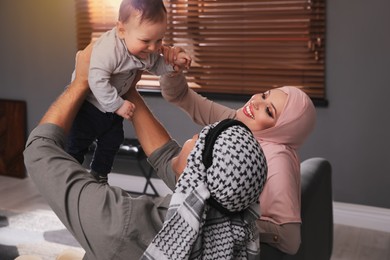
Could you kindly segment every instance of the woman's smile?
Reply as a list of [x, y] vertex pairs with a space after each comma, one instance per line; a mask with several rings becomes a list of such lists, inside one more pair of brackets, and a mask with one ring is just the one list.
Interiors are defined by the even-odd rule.
[[243, 108], [243, 113], [248, 117], [252, 119], [255, 119], [253, 111], [253, 105], [251, 101]]

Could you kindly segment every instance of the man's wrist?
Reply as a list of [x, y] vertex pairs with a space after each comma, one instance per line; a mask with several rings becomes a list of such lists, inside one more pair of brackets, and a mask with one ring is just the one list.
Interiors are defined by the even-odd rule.
[[72, 81], [74, 82], [71, 82], [70, 86], [76, 87], [81, 90], [86, 91], [90, 92], [89, 91], [89, 88], [88, 81], [86, 78], [85, 80], [76, 78]]

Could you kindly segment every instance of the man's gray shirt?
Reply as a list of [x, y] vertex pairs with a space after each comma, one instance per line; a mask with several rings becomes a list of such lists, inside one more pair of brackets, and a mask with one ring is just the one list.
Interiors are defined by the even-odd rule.
[[[86, 251], [84, 259], [138, 259], [162, 226], [171, 196], [154, 198], [146, 196], [133, 197], [123, 190], [117, 187], [99, 184], [86, 169], [71, 156], [64, 151], [65, 136], [63, 130], [54, 124], [44, 124], [35, 128], [29, 136], [24, 153], [25, 164], [29, 175], [36, 185], [42, 196], [46, 199], [53, 210]], [[163, 181], [173, 190], [175, 184], [175, 176], [171, 166], [171, 160], [182, 148], [172, 140], [157, 150], [149, 157], [149, 161]]]

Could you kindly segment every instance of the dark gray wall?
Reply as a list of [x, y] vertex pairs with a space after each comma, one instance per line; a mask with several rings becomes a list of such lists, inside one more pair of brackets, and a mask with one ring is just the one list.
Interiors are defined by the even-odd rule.
[[[314, 133], [300, 151], [302, 159], [319, 156], [329, 159], [333, 166], [333, 192], [335, 201], [390, 208], [390, 160], [390, 153], [388, 149], [390, 142], [390, 118], [388, 114], [390, 110], [390, 17], [387, 13], [390, 9], [390, 0], [343, 0], [330, 0], [327, 4], [327, 73], [326, 77], [329, 108], [317, 108], [318, 122]], [[1, 75], [0, 98], [27, 100], [28, 106], [28, 131], [32, 130], [46, 109], [69, 81], [74, 64], [74, 57], [76, 50], [76, 38], [73, 0], [60, 1], [46, 0], [0, 0], [0, 71]], [[148, 97], [146, 101], [175, 138], [180, 142], [191, 136], [201, 128], [195, 125], [182, 113], [159, 97]], [[244, 100], [240, 102], [221, 101], [227, 105], [236, 108], [243, 104]], [[132, 128], [129, 124], [125, 129], [127, 137], [134, 136]]]

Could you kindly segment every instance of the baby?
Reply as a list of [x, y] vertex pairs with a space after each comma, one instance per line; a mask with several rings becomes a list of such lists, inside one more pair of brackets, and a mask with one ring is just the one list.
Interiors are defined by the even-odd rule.
[[111, 170], [115, 156], [124, 138], [123, 119], [131, 119], [134, 108], [133, 104], [122, 97], [130, 88], [138, 70], [145, 70], [155, 75], [169, 74], [190, 66], [191, 58], [183, 51], [179, 53], [174, 64], [167, 64], [166, 59], [161, 55], [162, 41], [167, 27], [167, 13], [162, 0], [122, 0], [119, 11], [119, 17], [116, 27], [106, 32], [94, 42], [91, 58], [89, 74], [89, 85], [92, 92], [86, 99], [75, 120], [68, 138], [67, 152], [82, 164], [91, 144], [96, 141], [96, 149], [91, 164], [91, 172], [101, 183], [107, 183], [107, 175]]

